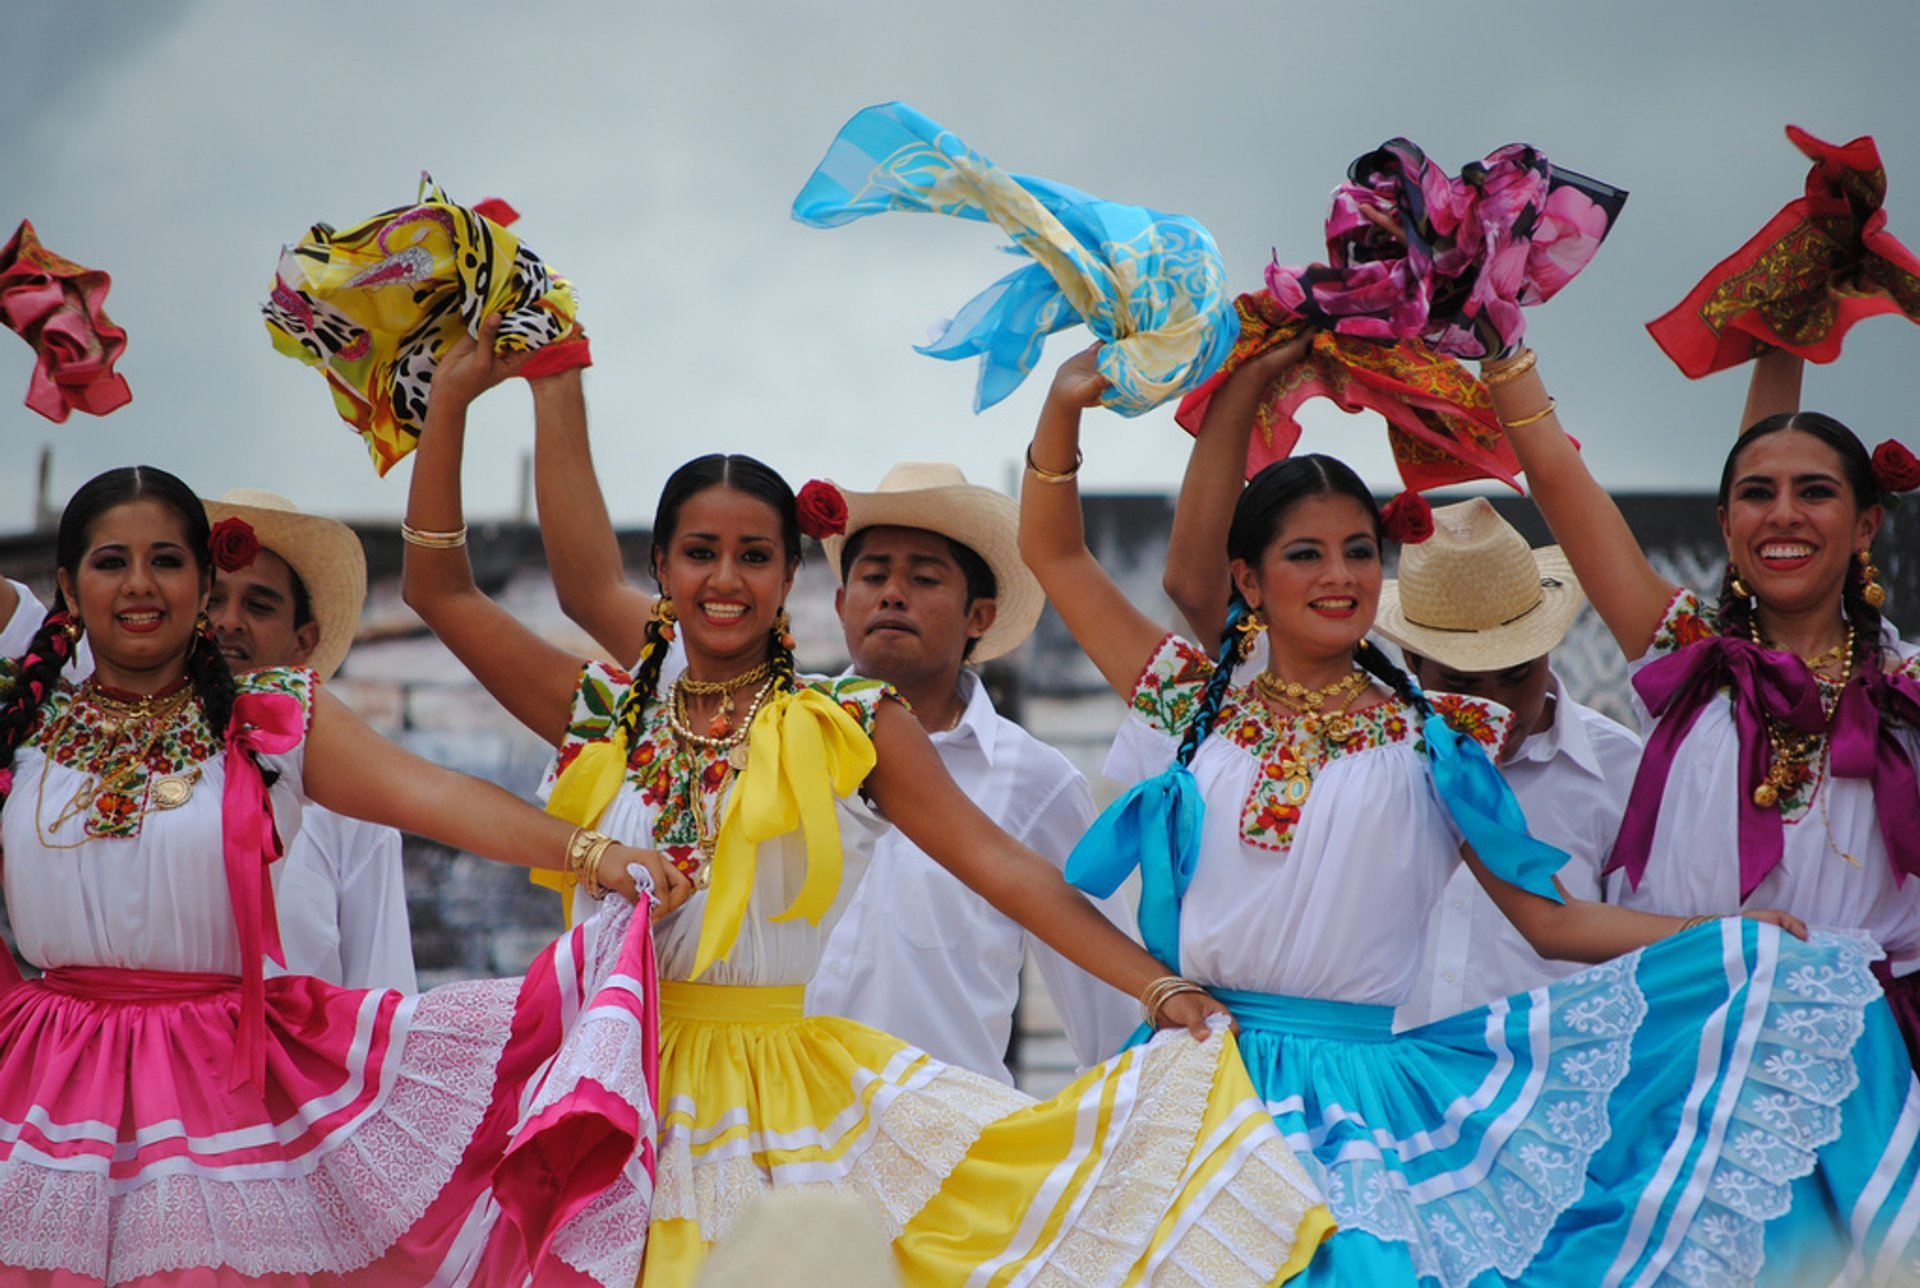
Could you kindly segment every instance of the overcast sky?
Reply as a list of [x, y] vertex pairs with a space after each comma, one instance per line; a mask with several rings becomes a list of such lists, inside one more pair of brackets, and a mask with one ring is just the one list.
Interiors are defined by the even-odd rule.
[[[1403, 133], [1450, 169], [1515, 139], [1634, 194], [1612, 236], [1584, 275], [1532, 318], [1543, 369], [1601, 479], [1626, 490], [1710, 488], [1743, 397], [1744, 372], [1686, 382], [1641, 329], [1800, 189], [1807, 165], [1781, 132], [1790, 121], [1834, 141], [1874, 134], [1890, 174], [1891, 229], [1920, 248], [1920, 4], [1873, 3], [1299, 4], [1288, 0], [859, 2], [508, 4], [49, 3], [6, 0], [7, 72], [0, 80], [0, 238], [29, 216], [49, 247], [114, 276], [109, 312], [131, 335], [122, 364], [135, 402], [111, 416], [52, 425], [23, 407], [32, 354], [0, 335], [0, 532], [29, 522], [37, 451], [52, 444], [56, 504], [99, 468], [144, 461], [174, 469], [204, 493], [263, 486], [340, 517], [399, 516], [409, 467], [379, 480], [313, 372], [271, 350], [258, 313], [281, 247], [320, 219], [340, 226], [412, 198], [423, 167], [461, 202], [502, 195], [524, 213], [516, 232], [578, 286], [599, 365], [588, 375], [596, 452], [616, 520], [645, 524], [667, 472], [702, 450], [750, 451], [798, 482], [818, 475], [866, 488], [896, 459], [952, 458], [978, 481], [1007, 483], [1051, 372], [1083, 342], [1077, 329], [1056, 337], [1029, 384], [983, 416], [970, 411], [975, 370], [914, 354], [928, 327], [1009, 268], [994, 230], [933, 216], [886, 215], [827, 232], [792, 224], [788, 206], [839, 125], [863, 104], [909, 101], [1006, 169], [1045, 176], [1112, 199], [1196, 216], [1213, 230], [1237, 287], [1252, 290], [1271, 253], [1292, 264], [1320, 258], [1327, 195], [1354, 156]], [[1894, 433], [1919, 449], [1920, 327], [1878, 318], [1856, 330], [1842, 364], [1812, 374], [1808, 402], [1841, 415], [1871, 443]], [[1171, 489], [1188, 442], [1165, 409], [1135, 421], [1091, 413], [1086, 480], [1097, 489]], [[477, 412], [467, 471], [470, 516], [509, 515], [531, 429], [524, 385], [492, 393]], [[1306, 446], [1346, 457], [1385, 490], [1394, 482], [1380, 421], [1310, 409]]]

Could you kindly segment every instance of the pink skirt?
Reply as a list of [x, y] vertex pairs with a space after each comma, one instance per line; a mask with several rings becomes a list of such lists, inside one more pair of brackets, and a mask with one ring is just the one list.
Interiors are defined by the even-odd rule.
[[594, 1283], [630, 1288], [638, 1271], [652, 1201], [657, 1072], [657, 1006], [648, 920], [622, 905], [583, 923], [543, 953], [523, 980], [461, 982], [418, 995], [346, 990], [300, 975], [267, 980], [267, 1075], [264, 1093], [232, 1075], [240, 983], [234, 977], [98, 968], [64, 968], [0, 994], [0, 1278], [10, 1284], [243, 1285]]

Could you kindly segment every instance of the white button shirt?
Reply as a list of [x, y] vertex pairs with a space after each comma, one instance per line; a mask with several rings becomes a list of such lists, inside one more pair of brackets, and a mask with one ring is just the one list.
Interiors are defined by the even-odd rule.
[[[943, 1061], [1011, 1084], [1012, 1076], [1004, 1061], [1029, 934], [892, 828], [877, 841], [871, 866], [832, 935], [807, 995], [810, 1013], [843, 1015], [903, 1038]], [[997, 713], [977, 676], [963, 671], [964, 712], [954, 730], [931, 734], [940, 758], [962, 791], [1014, 838], [1061, 867], [1095, 815], [1089, 785], [1064, 757]], [[1111, 1056], [1139, 1023], [1138, 1005], [1131, 998], [1083, 972], [1037, 940], [1031, 941], [1036, 961], [1080, 1062], [1090, 1065]], [[1124, 927], [1129, 915], [1118, 897], [1098, 904], [1110, 920]]]
[[[1569, 897], [1602, 900], [1601, 870], [1617, 835], [1640, 756], [1641, 740], [1625, 727], [1566, 696], [1555, 674], [1548, 694], [1556, 709], [1553, 726], [1529, 737], [1502, 769], [1524, 811], [1531, 833], [1572, 855], [1558, 876]], [[1396, 1012], [1396, 1028], [1415, 1027], [1563, 977], [1584, 968], [1584, 963], [1546, 960], [1537, 955], [1489, 897], [1465, 864], [1454, 871], [1427, 926], [1421, 969], [1410, 997]]]
[[310, 804], [304, 813], [302, 827], [282, 863], [275, 889], [279, 925], [289, 973], [312, 975], [349, 988], [383, 988], [415, 993], [417, 983], [404, 890], [399, 831], [337, 814]]

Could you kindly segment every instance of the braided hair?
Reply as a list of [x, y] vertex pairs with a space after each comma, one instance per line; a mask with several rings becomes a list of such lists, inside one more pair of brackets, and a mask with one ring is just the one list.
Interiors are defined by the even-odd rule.
[[[209, 522], [200, 499], [185, 483], [172, 474], [148, 465], [113, 469], [91, 479], [74, 494], [63, 512], [56, 539], [56, 565], [71, 579], [77, 577], [98, 518], [117, 507], [143, 498], [157, 501], [175, 514], [184, 529], [185, 543], [203, 579], [209, 575]], [[56, 592], [53, 607], [18, 662], [12, 686], [0, 691], [0, 768], [10, 768], [16, 751], [36, 725], [42, 707], [55, 690], [60, 672], [72, 655], [75, 619], [61, 592]], [[186, 656], [186, 670], [213, 734], [223, 737], [236, 695], [234, 678], [210, 631], [195, 631]]]
[[[1298, 503], [1316, 496], [1339, 495], [1354, 499], [1370, 516], [1376, 540], [1384, 541], [1383, 523], [1377, 501], [1358, 475], [1341, 460], [1321, 454], [1309, 454], [1276, 461], [1257, 473], [1240, 495], [1229, 527], [1227, 557], [1255, 565], [1278, 535], [1287, 515]], [[1237, 640], [1240, 624], [1250, 610], [1237, 589], [1230, 595], [1227, 619], [1214, 668], [1176, 755], [1180, 764], [1188, 764], [1217, 717], [1238, 660]], [[1355, 648], [1354, 661], [1424, 717], [1432, 714], [1432, 706], [1408, 674], [1364, 638]]]
[[[794, 491], [775, 470], [749, 455], [716, 453], [698, 457], [682, 465], [667, 479], [657, 506], [652, 531], [652, 563], [657, 580], [659, 567], [678, 529], [681, 509], [693, 496], [712, 488], [725, 486], [767, 504], [780, 519], [782, 545], [790, 566], [798, 565], [803, 553]], [[611, 734], [624, 734], [629, 747], [636, 745], [646, 710], [658, 699], [660, 676], [672, 641], [667, 619], [658, 613], [649, 621], [633, 683], [617, 709]], [[769, 631], [768, 661], [776, 692], [791, 692], [795, 686], [795, 664], [792, 650], [778, 625]]]
[[[1837, 419], [1818, 412], [1803, 411], [1766, 417], [1745, 431], [1729, 452], [1723, 467], [1716, 500], [1722, 512], [1727, 508], [1739, 461], [1746, 449], [1761, 438], [1789, 430], [1805, 432], [1834, 450], [1840, 459], [1843, 473], [1857, 511], [1884, 504], [1888, 501], [1874, 475], [1870, 453], [1852, 431]], [[1842, 588], [1841, 610], [1856, 634], [1856, 663], [1880, 649], [1881, 613], [1864, 598], [1865, 572], [1857, 561], [1850, 560]], [[1717, 617], [1722, 635], [1746, 638], [1753, 629], [1752, 600], [1734, 592], [1735, 569], [1730, 562], [1721, 584]]]

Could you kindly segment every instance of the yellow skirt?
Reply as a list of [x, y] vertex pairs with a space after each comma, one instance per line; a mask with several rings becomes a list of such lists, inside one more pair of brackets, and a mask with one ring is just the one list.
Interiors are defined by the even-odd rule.
[[653, 1288], [690, 1284], [707, 1252], [758, 1197], [775, 1188], [819, 1187], [857, 1196], [892, 1244], [907, 1286], [1088, 1283], [1221, 1285], [1278, 1283], [1302, 1268], [1333, 1225], [1317, 1192], [1277, 1133], [1226, 1034], [1202, 1044], [1182, 1034], [1168, 1034], [1090, 1071], [1052, 1100], [1039, 1103], [1000, 1083], [942, 1063], [898, 1039], [842, 1018], [804, 1016], [802, 987], [747, 988], [662, 981], [658, 1178], [642, 1283]]

